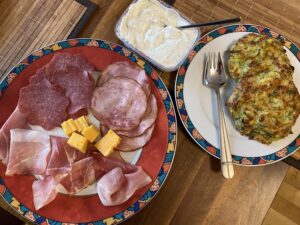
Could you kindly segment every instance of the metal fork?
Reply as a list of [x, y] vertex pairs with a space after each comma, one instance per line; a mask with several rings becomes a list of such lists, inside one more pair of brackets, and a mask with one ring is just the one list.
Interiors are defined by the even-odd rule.
[[216, 53], [209, 53], [205, 56], [203, 78], [203, 84], [208, 87], [214, 90], [216, 94], [217, 98], [218, 110], [219, 123], [220, 135], [220, 141], [221, 147], [220, 145], [221, 155], [221, 167], [223, 176], [228, 179], [232, 178], [234, 176], [234, 172], [231, 153], [230, 150], [230, 146], [228, 138], [225, 120], [223, 108], [223, 102], [220, 93], [220, 88], [226, 84], [228, 77], [224, 69], [223, 63], [220, 54], [216, 55]]

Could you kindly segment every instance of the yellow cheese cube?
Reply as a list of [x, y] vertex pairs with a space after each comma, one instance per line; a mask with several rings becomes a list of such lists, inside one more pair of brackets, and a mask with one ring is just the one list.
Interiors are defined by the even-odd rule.
[[100, 134], [99, 128], [98, 130], [95, 126], [91, 125], [90, 126], [86, 128], [82, 131], [82, 135], [86, 137], [90, 142], [94, 142], [96, 139]]
[[121, 139], [114, 131], [110, 130], [109, 130], [107, 134], [96, 143], [95, 146], [104, 156], [108, 156], [113, 152], [114, 148], [116, 148], [119, 144], [121, 140]]
[[71, 136], [68, 140], [67, 143], [72, 147], [82, 152], [83, 153], [85, 153], [87, 149], [88, 143], [88, 139], [85, 137], [75, 132], [73, 132]]
[[81, 132], [90, 125], [88, 123], [87, 117], [83, 116], [80, 117], [75, 120], [75, 122], [77, 129], [78, 132]]
[[75, 131], [77, 130], [77, 128], [73, 119], [68, 119], [68, 120], [63, 122], [61, 125], [62, 128], [65, 134], [69, 136]]

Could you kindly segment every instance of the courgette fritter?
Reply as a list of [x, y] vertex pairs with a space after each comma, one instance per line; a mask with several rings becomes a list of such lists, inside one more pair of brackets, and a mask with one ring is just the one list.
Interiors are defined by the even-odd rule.
[[[276, 39], [261, 35], [250, 34], [236, 42], [230, 50], [230, 57], [228, 63], [231, 76], [237, 80], [237, 85], [227, 103], [230, 112], [235, 122], [236, 128], [241, 134], [265, 144], [270, 144], [274, 141], [281, 139], [292, 133], [292, 128], [300, 113], [300, 95], [293, 81], [293, 69], [281, 43]], [[243, 64], [252, 65], [249, 67]]]
[[286, 136], [291, 133], [291, 129], [299, 115], [300, 111], [300, 97], [298, 91], [293, 82], [292, 79], [281, 79], [281, 75], [277, 72], [271, 71], [272, 72], [265, 73], [255, 76], [243, 78], [237, 84], [237, 86], [227, 103], [230, 112], [235, 122], [237, 130], [243, 135], [245, 135], [262, 143], [269, 144]]
[[265, 35], [250, 34], [237, 41], [230, 49], [229, 54], [228, 67], [231, 77], [235, 79], [239, 79], [243, 77], [252, 76], [269, 71], [276, 71], [284, 75], [288, 76], [293, 73], [293, 67], [291, 66], [282, 44], [280, 41], [274, 38], [271, 38]]

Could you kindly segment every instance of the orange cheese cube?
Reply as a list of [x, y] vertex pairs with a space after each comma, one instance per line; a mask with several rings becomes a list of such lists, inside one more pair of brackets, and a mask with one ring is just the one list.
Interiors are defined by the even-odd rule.
[[68, 119], [68, 120], [63, 122], [61, 125], [62, 128], [65, 134], [69, 136], [74, 132], [78, 129], [77, 128], [73, 119]]
[[98, 130], [95, 126], [91, 125], [90, 126], [86, 128], [82, 131], [82, 135], [88, 139], [91, 143], [95, 141], [100, 134], [99, 128]]
[[115, 131], [109, 130], [107, 134], [98, 141], [95, 145], [96, 148], [106, 157], [110, 155], [119, 144], [121, 142], [121, 138], [114, 132]]
[[68, 140], [67, 143], [72, 147], [82, 152], [82, 153], [86, 153], [87, 148], [88, 144], [88, 139], [85, 137], [75, 132], [73, 132], [71, 136]]
[[82, 116], [78, 118], [74, 121], [77, 128], [78, 133], [79, 132], [83, 132], [82, 131], [89, 126], [87, 118], [84, 116]]

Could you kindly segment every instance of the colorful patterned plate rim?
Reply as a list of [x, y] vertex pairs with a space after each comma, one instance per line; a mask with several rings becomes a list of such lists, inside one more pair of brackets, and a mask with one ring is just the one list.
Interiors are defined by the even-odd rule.
[[[1, 173], [0, 180], [0, 195], [8, 204], [16, 212], [26, 219], [37, 224], [48, 225], [65, 225], [69, 224], [92, 225], [101, 225], [116, 224], [126, 220], [134, 215], [147, 205], [161, 188], [171, 168], [175, 154], [177, 137], [177, 126], [176, 115], [173, 103], [169, 93], [164, 83], [152, 67], [133, 52], [122, 46], [108, 41], [85, 38], [79, 38], [60, 41], [49, 45], [36, 51], [19, 62], [0, 82], [0, 100], [5, 97], [5, 94], [10, 95], [8, 87], [12, 86], [11, 90], [16, 86], [14, 80], [17, 76], [21, 80], [29, 78], [22, 78], [30, 75], [25, 70], [30, 64], [34, 71], [38, 68], [38, 60], [44, 63], [52, 57], [54, 53], [60, 50], [68, 52], [80, 52], [89, 53], [95, 62], [96, 58], [95, 53], [104, 52], [107, 56], [102, 60], [106, 62], [98, 61], [99, 64], [111, 61], [122, 60], [126, 60], [132, 63], [136, 63], [140, 67], [144, 69], [146, 73], [152, 81], [151, 84], [153, 92], [158, 99], [158, 103], [160, 110], [164, 116], [163, 125], [157, 124], [156, 132], [164, 130], [165, 143], [160, 144], [160, 139], [155, 137], [161, 135], [153, 135], [150, 146], [158, 146], [157, 149], [164, 148], [165, 150], [159, 153], [162, 157], [156, 173], [153, 177], [153, 183], [142, 190], [133, 198], [128, 203], [114, 209], [112, 216], [101, 219], [80, 222], [64, 221], [58, 216], [61, 219], [51, 219], [41, 215], [41, 211], [37, 212], [31, 209], [21, 202], [15, 197], [13, 192], [7, 186], [6, 182], [11, 183], [10, 178], [3, 177], [3, 171], [5, 167], [0, 162], [0, 169]], [[147, 159], [143, 159], [137, 162], [143, 165], [150, 160]], [[87, 196], [85, 201], [95, 198], [98, 196]], [[77, 201], [83, 197], [76, 197], [71, 200]], [[9, 110], [11, 112], [15, 106], [11, 106]], [[145, 147], [144, 151], [148, 151], [150, 147]], [[21, 180], [20, 189], [23, 189]], [[165, 126], [160, 130], [159, 126]], [[16, 105], [17, 100], [14, 100], [14, 104]], [[118, 211], [120, 209], [126, 207], [125, 209]], [[55, 208], [50, 210], [55, 212]], [[22, 73], [23, 76], [18, 76]]]
[[[294, 56], [297, 63], [298, 64], [300, 60], [300, 51], [298, 47], [288, 39], [266, 27], [258, 25], [246, 24], [236, 24], [218, 28], [201, 37], [197, 44], [191, 52], [185, 62], [180, 67], [177, 73], [174, 90], [175, 94], [175, 100], [180, 119], [186, 130], [195, 142], [203, 149], [216, 158], [220, 158], [220, 150], [204, 138], [200, 132], [197, 129], [193, 123], [187, 110], [186, 103], [184, 100], [184, 89], [185, 77], [188, 71], [189, 66], [196, 57], [198, 52], [209, 43], [214, 42], [218, 38], [225, 38], [225, 36], [233, 35], [239, 32], [262, 33], [281, 40], [286, 48], [290, 51], [290, 54]], [[288, 145], [273, 153], [261, 156], [250, 156], [252, 157], [245, 156], [233, 155], [233, 162], [238, 165], [251, 166], [259, 166], [274, 163], [287, 157], [297, 150], [300, 145], [300, 135], [297, 136], [298, 132], [292, 141]], [[221, 51], [218, 49], [213, 49], [216, 51]]]

